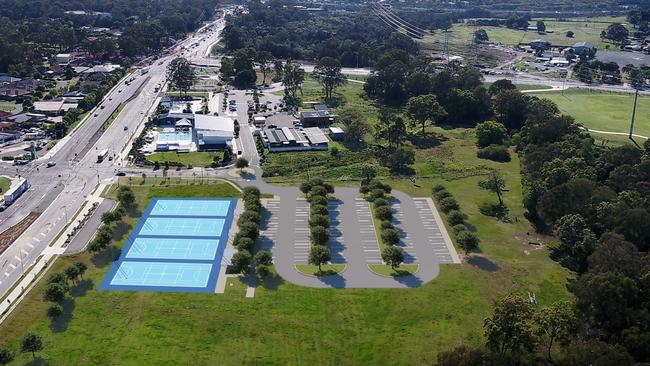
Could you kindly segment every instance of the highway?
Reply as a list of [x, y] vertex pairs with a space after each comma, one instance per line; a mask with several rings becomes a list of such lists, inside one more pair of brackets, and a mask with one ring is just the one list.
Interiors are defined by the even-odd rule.
[[[32, 187], [10, 207], [0, 214], [0, 232], [18, 222], [32, 211], [42, 213], [39, 217], [0, 257], [0, 297], [20, 278], [23, 271], [30, 266], [82, 206], [86, 198], [101, 182], [108, 183], [114, 180], [115, 174], [124, 164], [120, 157], [135, 133], [141, 130], [143, 121], [148, 117], [148, 112], [159, 95], [155, 90], [156, 84], [164, 85], [167, 66], [173, 58], [181, 56], [203, 56], [209, 47], [218, 40], [225, 21], [223, 16], [207, 26], [199, 30], [174, 46], [168, 55], [154, 61], [151, 65], [128, 74], [109, 93], [102, 102], [103, 108], [98, 108], [68, 137], [64, 139], [45, 157], [31, 162], [23, 167], [0, 163], [0, 175], [21, 175], [31, 181]], [[112, 113], [121, 104], [125, 105], [118, 117], [103, 132], [102, 127]], [[97, 163], [97, 152], [108, 148], [111, 159], [107, 158], [101, 163]], [[57, 162], [55, 166], [46, 168], [47, 161]], [[135, 78], [128, 86], [125, 81]]]

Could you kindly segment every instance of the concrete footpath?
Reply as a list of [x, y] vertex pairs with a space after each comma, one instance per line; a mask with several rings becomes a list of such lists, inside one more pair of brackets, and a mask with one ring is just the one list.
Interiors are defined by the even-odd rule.
[[[33, 266], [29, 268], [4, 300], [0, 305], [0, 325], [7, 318], [20, 302], [24, 299], [24, 295], [28, 293], [38, 281], [39, 277], [47, 272], [42, 270], [57, 258], [55, 257], [66, 252], [66, 240], [69, 234], [73, 232], [74, 224], [67, 227], [54, 243], [43, 250], [42, 254]], [[98, 206], [105, 200], [100, 196], [107, 185], [101, 184], [93, 193], [89, 195], [83, 207], [76, 217], [72, 219], [73, 224], [79, 217], [87, 215], [95, 204]]]

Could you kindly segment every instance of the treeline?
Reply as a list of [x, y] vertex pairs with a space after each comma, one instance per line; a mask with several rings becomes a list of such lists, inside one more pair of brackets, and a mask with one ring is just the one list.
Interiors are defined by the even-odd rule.
[[263, 4], [258, 1], [248, 1], [248, 12], [229, 17], [224, 32], [225, 49], [232, 51], [244, 48], [250, 48], [270, 53], [274, 58], [283, 59], [319, 60], [324, 57], [336, 58], [344, 67], [364, 67], [373, 66], [378, 58], [385, 52], [391, 49], [401, 49], [410, 54], [418, 53], [417, 44], [406, 36], [394, 32], [370, 13], [364, 14], [337, 15], [326, 12], [312, 13], [293, 8], [293, 4], [278, 0], [274, 0]]
[[[49, 58], [54, 54], [78, 46], [97, 58], [106, 59], [119, 55], [129, 58], [145, 55], [158, 51], [169, 45], [173, 39], [197, 28], [202, 22], [210, 18], [219, 0], [186, 0], [182, 1], [160, 0], [145, 2], [134, 0], [121, 0], [117, 1], [103, 0], [79, 1], [57, 0], [53, 1], [19, 0], [0, 0], [0, 7], [3, 11], [0, 20], [0, 73], [8, 73], [14, 76], [26, 77], [33, 74], [32, 67], [41, 64], [44, 57]], [[98, 27], [120, 29], [123, 34], [118, 37], [110, 34], [94, 35], [81, 27]], [[87, 11], [91, 14], [98, 12], [111, 13], [102, 15], [78, 15], [64, 13], [73, 10]]]

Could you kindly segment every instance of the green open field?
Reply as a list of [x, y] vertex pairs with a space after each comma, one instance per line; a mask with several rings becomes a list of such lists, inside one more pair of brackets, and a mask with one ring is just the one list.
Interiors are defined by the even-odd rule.
[[[555, 102], [561, 111], [572, 116], [586, 127], [590, 129], [613, 132], [629, 132], [630, 120], [633, 108], [634, 95], [629, 93], [611, 93], [572, 89], [562, 92], [542, 92], [534, 94], [540, 97], [549, 99]], [[650, 136], [650, 96], [640, 96], [638, 100], [634, 132], [639, 135]], [[593, 137], [606, 136], [594, 133]], [[607, 138], [615, 139], [615, 136], [607, 136]]]
[[0, 193], [4, 193], [5, 192], [9, 189], [11, 182], [12, 181], [8, 178], [3, 176], [0, 176]]
[[[601, 31], [606, 29], [610, 22], [620, 22], [622, 18], [600, 18], [596, 21], [587, 19], [571, 21], [558, 21], [550, 19], [543, 19], [545, 23], [547, 31], [553, 31], [553, 33], [539, 34], [535, 31], [527, 31], [510, 29], [503, 27], [479, 27], [487, 31], [490, 42], [508, 45], [516, 45], [520, 43], [527, 43], [535, 39], [541, 38], [558, 45], [572, 45], [576, 42], [584, 41], [593, 43], [599, 49], [605, 49], [606, 46], [614, 47], [613, 43], [603, 41], [600, 37]], [[453, 46], [463, 45], [467, 45], [472, 41], [474, 31], [479, 28], [464, 23], [460, 24], [454, 24], [447, 35], [449, 44]], [[444, 43], [444, 31], [438, 31], [434, 35], [425, 37], [423, 42], [428, 43]], [[574, 37], [570, 38], [566, 37], [566, 31], [574, 31]], [[533, 27], [536, 23], [537, 19], [533, 19], [528, 23]]]
[[149, 155], [146, 159], [151, 162], [158, 162], [162, 164], [166, 161], [173, 163], [180, 163], [185, 166], [190, 165], [197, 167], [209, 167], [216, 157], [220, 163], [223, 158], [223, 152], [198, 152], [178, 153], [174, 151], [169, 151], [167, 152], [159, 152]]

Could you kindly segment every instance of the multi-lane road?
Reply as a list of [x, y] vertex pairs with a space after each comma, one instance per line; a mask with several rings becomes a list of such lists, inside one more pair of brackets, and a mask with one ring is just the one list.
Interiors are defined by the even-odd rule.
[[[209, 47], [217, 41], [224, 24], [224, 17], [221, 18], [196, 32], [173, 47], [168, 55], [152, 62], [143, 74], [143, 69], [134, 70], [116, 85], [101, 103], [104, 107], [91, 112], [86, 120], [68, 137], [61, 141], [52, 153], [25, 166], [18, 167], [5, 164], [0, 164], [0, 175], [20, 175], [27, 178], [32, 184], [31, 189], [0, 215], [0, 233], [32, 212], [39, 212], [40, 216], [0, 257], [0, 297], [21, 277], [23, 270], [30, 266], [82, 206], [87, 196], [97, 187], [98, 183], [111, 181], [124, 163], [122, 153], [141, 126], [158, 95], [155, 86], [164, 84], [167, 65], [175, 56], [198, 57], [206, 54]], [[112, 113], [121, 103], [124, 107], [117, 118], [102, 132], [102, 127]], [[97, 152], [108, 148], [111, 159], [106, 158], [102, 163], [97, 163]], [[48, 161], [56, 162], [55, 166], [46, 168]], [[135, 79], [126, 85], [131, 78]]]

